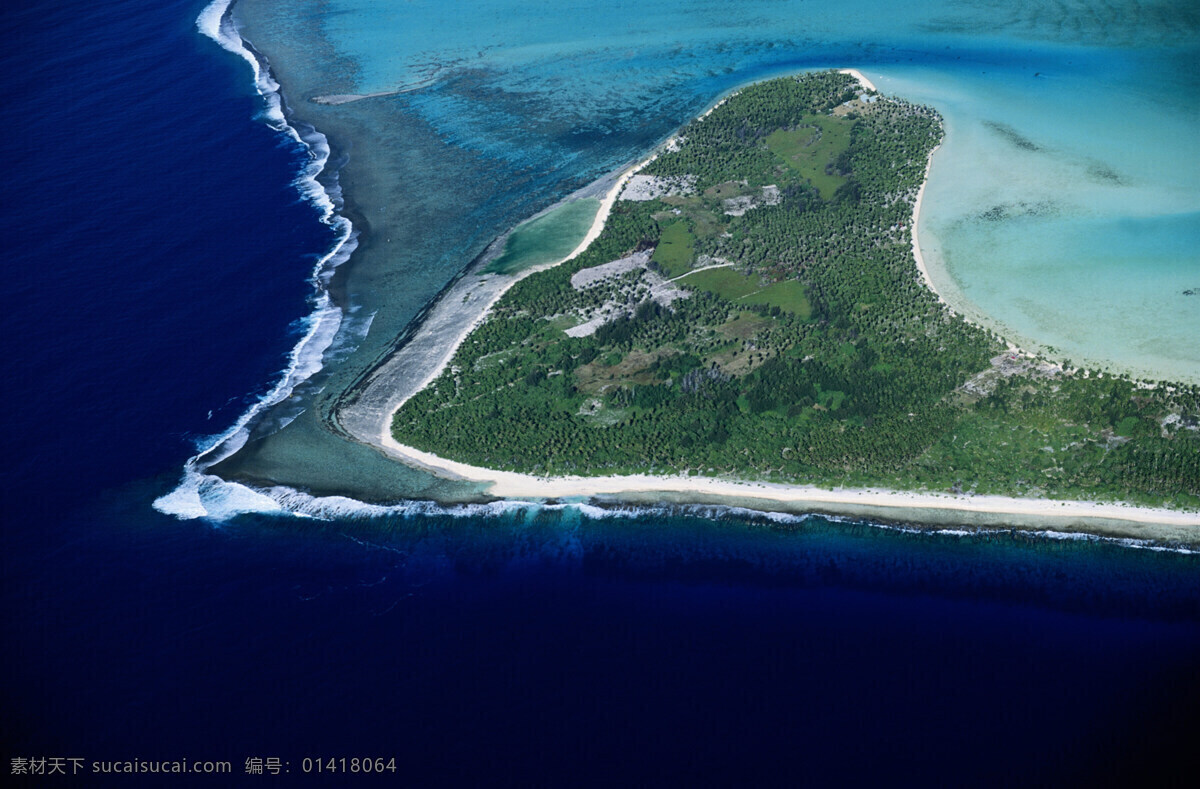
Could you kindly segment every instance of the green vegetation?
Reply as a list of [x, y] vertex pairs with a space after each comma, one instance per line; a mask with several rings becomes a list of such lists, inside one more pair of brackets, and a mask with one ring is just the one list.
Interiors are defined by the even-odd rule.
[[694, 257], [694, 246], [695, 238], [690, 229], [690, 223], [683, 221], [676, 221], [665, 226], [660, 234], [659, 243], [651, 259], [659, 265], [665, 274], [670, 277], [677, 277], [689, 271]]
[[855, 94], [850, 77], [832, 72], [766, 82], [744, 90], [682, 132], [683, 144], [645, 168], [649, 176], [694, 178], [693, 193], [642, 202], [618, 201], [600, 238], [573, 261], [527, 277], [510, 290], [458, 351], [445, 372], [395, 414], [393, 433], [402, 442], [475, 465], [543, 474], [691, 473], [802, 482], [1200, 505], [1200, 388], [1180, 386], [1144, 387], [1116, 377], [1065, 373], [1047, 364], [1008, 355], [997, 337], [950, 314], [922, 284], [912, 259], [910, 221], [927, 156], [943, 135], [939, 116], [927, 108], [885, 98], [849, 112], [845, 102]]
[[803, 284], [795, 280], [784, 280], [770, 285], [746, 296], [742, 297], [741, 302], [747, 304], [759, 304], [769, 307], [778, 307], [782, 310], [806, 319], [811, 316], [812, 309]]
[[804, 284], [795, 280], [786, 280], [764, 285], [757, 274], [747, 274], [725, 267], [702, 269], [682, 277], [677, 281], [680, 285], [707, 291], [740, 305], [761, 305], [767, 307], [776, 307], [805, 319], [811, 316], [812, 310]]
[[775, 154], [788, 168], [813, 184], [824, 200], [832, 199], [837, 189], [845, 184], [850, 170], [848, 153], [852, 123], [845, 119], [820, 115], [802, 119], [796, 129], [778, 129], [767, 136], [764, 141], [768, 149]]
[[747, 276], [730, 268], [711, 268], [690, 274], [678, 281], [680, 285], [708, 291], [728, 300], [738, 300], [762, 290], [762, 285], [758, 278]]

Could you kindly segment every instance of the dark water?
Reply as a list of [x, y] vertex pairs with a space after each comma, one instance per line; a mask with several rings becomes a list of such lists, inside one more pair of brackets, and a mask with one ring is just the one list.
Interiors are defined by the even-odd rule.
[[[122, 3], [67, 2], [4, 12], [4, 121], [10, 135], [7, 270], [3, 563], [4, 648], [0, 724], [6, 773], [13, 758], [229, 759], [238, 782], [285, 780], [240, 775], [247, 757], [281, 757], [299, 781], [303, 757], [395, 756], [398, 778], [416, 785], [710, 784], [815, 782], [915, 784], [1110, 783], [1183, 767], [1200, 706], [1200, 594], [1195, 556], [1005, 534], [961, 539], [817, 520], [783, 524], [730, 513], [588, 517], [573, 509], [330, 521], [250, 515], [222, 524], [162, 517], [149, 504], [173, 486], [197, 439], [222, 430], [274, 381], [309, 312], [307, 275], [333, 239], [290, 183], [306, 156], [296, 144], [254, 119], [261, 106], [240, 63], [194, 32], [198, 2]], [[79, 785], [167, 785], [162, 776], [80, 778]], [[311, 779], [332, 786], [358, 783], [340, 775]], [[227, 785], [228, 779], [192, 777], [196, 785]]]

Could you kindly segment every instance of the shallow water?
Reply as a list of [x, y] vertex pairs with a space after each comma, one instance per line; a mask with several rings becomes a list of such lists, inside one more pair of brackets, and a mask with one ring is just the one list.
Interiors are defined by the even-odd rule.
[[581, 243], [595, 218], [601, 203], [595, 198], [585, 198], [561, 205], [544, 214], [518, 226], [506, 241], [502, 254], [485, 267], [485, 271], [513, 274], [528, 268], [555, 262], [566, 257]]
[[878, 87], [938, 106], [947, 117], [948, 135], [934, 159], [919, 226], [922, 249], [936, 286], [969, 315], [995, 327], [1018, 344], [1053, 348], [1055, 357], [1155, 378], [1196, 380], [1200, 373], [1200, 301], [1186, 293], [1200, 285], [1200, 152], [1195, 132], [1200, 122], [1195, 104], [1177, 100], [1189, 90], [1186, 77], [1168, 69], [1192, 68], [1196, 51], [1141, 50], [1130, 53], [1087, 50], [1063, 53], [1059, 62], [1040, 59], [1018, 69], [994, 69], [967, 79], [928, 68], [884, 70]]

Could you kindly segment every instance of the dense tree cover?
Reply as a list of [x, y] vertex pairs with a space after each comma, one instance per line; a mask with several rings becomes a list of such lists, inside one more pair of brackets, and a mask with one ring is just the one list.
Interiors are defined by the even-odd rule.
[[[823, 483], [1078, 497], [1097, 496], [1198, 506], [1200, 499], [1200, 391], [1184, 386], [1146, 388], [1120, 378], [1065, 373], [1006, 356], [998, 337], [951, 314], [922, 284], [912, 257], [911, 214], [929, 153], [942, 137], [941, 120], [933, 110], [892, 99], [861, 103], [851, 78], [831, 72], [769, 81], [743, 90], [681, 132], [680, 143], [643, 170], [653, 176], [694, 176], [696, 193], [616, 204], [602, 235], [576, 259], [518, 282], [464, 343], [445, 372], [395, 414], [393, 432], [398, 440], [472, 464], [542, 474], [691, 473]], [[572, 287], [572, 274], [656, 247], [668, 227], [670, 254], [580, 288]], [[812, 311], [788, 311], [753, 295], [785, 280], [802, 285]], [[662, 278], [713, 265], [726, 265], [737, 277], [677, 278], [686, 298], [657, 298]], [[607, 310], [608, 321], [588, 337], [570, 337], [563, 331]], [[811, 181], [824, 173], [824, 198]]]

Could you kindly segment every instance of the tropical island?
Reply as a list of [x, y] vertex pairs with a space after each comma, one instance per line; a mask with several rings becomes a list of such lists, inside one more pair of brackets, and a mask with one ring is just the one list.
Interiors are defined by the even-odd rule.
[[1154, 507], [1151, 521], [1200, 524], [1200, 389], [1192, 385], [1141, 382], [1031, 356], [956, 314], [931, 289], [914, 235], [920, 192], [944, 127], [936, 110], [879, 94], [857, 74], [830, 71], [772, 80], [743, 88], [694, 121], [611, 188], [588, 244], [560, 264], [492, 272], [485, 308], [469, 333], [461, 328], [431, 380], [416, 382], [389, 404], [388, 434], [376, 440], [407, 460], [450, 475], [486, 470], [541, 479], [545, 497], [565, 495], [553, 478], [638, 478], [638, 485], [611, 484], [611, 491], [656, 489], [653, 480], [689, 480], [690, 485], [662, 484], [662, 490], [710, 490], [726, 495], [806, 485], [805, 501], [851, 502], [855, 491], [918, 492], [957, 501], [995, 497], [1041, 505], [1066, 501]]

